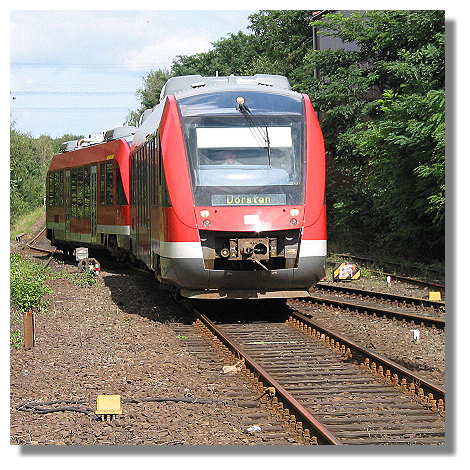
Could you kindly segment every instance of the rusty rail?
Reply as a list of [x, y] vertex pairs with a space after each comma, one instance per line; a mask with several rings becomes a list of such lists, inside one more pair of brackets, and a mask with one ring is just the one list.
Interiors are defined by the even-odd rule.
[[416, 323], [422, 323], [426, 325], [433, 326], [440, 328], [445, 328], [445, 320], [443, 319], [432, 316], [421, 315], [399, 311], [382, 307], [370, 306], [353, 302], [349, 302], [317, 296], [311, 294], [310, 297], [299, 299], [301, 301], [308, 301], [349, 310], [360, 311], [370, 314], [380, 315], [395, 318], [407, 320]]
[[56, 252], [56, 250], [50, 250], [45, 248], [41, 248], [33, 245], [34, 242], [45, 233], [46, 229], [46, 227], [45, 227], [39, 231], [34, 237], [34, 238], [25, 244], [22, 248], [23, 251], [27, 248], [37, 251], [45, 253], [52, 254]]
[[243, 350], [237, 342], [229, 338], [206, 316], [194, 309], [192, 309], [198, 320], [230, 350], [238, 357], [244, 360], [245, 366], [248, 366], [259, 379], [266, 385], [275, 389], [276, 393], [276, 397], [280, 397], [284, 405], [295, 415], [296, 419], [300, 419], [302, 424], [315, 436], [319, 444], [339, 445], [343, 445], [326, 426], [320, 422], [296, 399], [270, 374], [248, 354]]
[[359, 295], [365, 297], [373, 297], [395, 302], [399, 302], [416, 305], [420, 305], [437, 309], [445, 306], [445, 301], [434, 301], [427, 299], [415, 297], [405, 296], [384, 292], [374, 291], [346, 286], [341, 286], [333, 284], [322, 283], [315, 284], [317, 289], [329, 291], [327, 290], [348, 294]]
[[320, 325], [298, 312], [293, 311], [289, 313], [291, 322], [308, 334], [316, 337], [321, 338], [333, 348], [337, 350], [342, 350], [351, 357], [356, 357], [366, 367], [376, 374], [380, 375], [387, 379], [396, 385], [401, 387], [404, 392], [413, 394], [428, 405], [435, 411], [443, 412], [445, 407], [445, 390], [437, 385], [415, 374], [410, 370], [393, 361], [354, 342], [347, 338]]

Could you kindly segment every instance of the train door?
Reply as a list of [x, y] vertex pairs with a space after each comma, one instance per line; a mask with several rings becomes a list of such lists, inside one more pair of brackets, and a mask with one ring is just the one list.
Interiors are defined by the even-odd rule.
[[68, 168], [64, 173], [64, 197], [65, 219], [65, 240], [72, 238], [70, 229], [71, 227], [71, 194], [70, 190], [71, 186], [70, 176], [71, 172]]
[[93, 164], [90, 168], [90, 214], [91, 236], [91, 242], [98, 242], [97, 237], [97, 175], [97, 166]]
[[149, 191], [150, 183], [149, 153], [147, 144], [139, 149], [135, 155], [135, 162], [134, 167], [136, 171], [133, 171], [132, 182], [133, 193], [135, 196], [135, 220], [133, 217], [133, 222], [136, 239], [136, 245], [135, 252], [137, 257], [141, 260], [149, 267], [151, 267], [151, 216]]
[[144, 148], [143, 171], [142, 180], [143, 186], [142, 209], [142, 244], [143, 250], [142, 257], [145, 263], [148, 267], [152, 267], [150, 262], [151, 256], [150, 250], [151, 246], [150, 240], [151, 228], [150, 195], [150, 160], [149, 158], [150, 154], [148, 142]]

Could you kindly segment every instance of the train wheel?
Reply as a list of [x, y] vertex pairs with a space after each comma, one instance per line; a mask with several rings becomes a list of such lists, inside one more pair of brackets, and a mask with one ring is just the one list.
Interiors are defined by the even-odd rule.
[[178, 304], [182, 303], [183, 299], [185, 299], [181, 296], [180, 292], [180, 289], [177, 288], [173, 286], [171, 286], [169, 290], [169, 295], [171, 300], [176, 303]]

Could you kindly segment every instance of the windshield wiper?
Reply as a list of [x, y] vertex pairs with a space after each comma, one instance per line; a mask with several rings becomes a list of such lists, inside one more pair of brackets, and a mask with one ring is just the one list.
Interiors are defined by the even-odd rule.
[[[266, 124], [264, 126], [260, 126], [256, 124], [253, 118], [253, 114], [249, 108], [244, 104], [238, 104], [237, 107], [238, 111], [249, 121], [250, 125], [249, 129], [256, 129], [261, 137], [264, 144], [266, 144], [265, 148], [267, 149], [268, 162], [268, 166], [271, 167], [271, 149], [268, 128]], [[255, 136], [256, 140], [256, 134], [252, 134]]]

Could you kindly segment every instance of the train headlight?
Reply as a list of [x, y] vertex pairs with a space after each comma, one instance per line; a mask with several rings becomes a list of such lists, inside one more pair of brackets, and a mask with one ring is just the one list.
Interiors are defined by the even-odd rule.
[[200, 213], [201, 217], [205, 218], [209, 217], [210, 214], [208, 210], [201, 210]]
[[290, 211], [290, 215], [293, 217], [295, 217], [299, 215], [300, 211], [297, 209], [291, 209]]
[[290, 223], [293, 225], [297, 225], [298, 222], [297, 219], [293, 218], [290, 220]]
[[205, 227], [206, 225], [206, 227], [210, 225], [210, 221], [206, 219], [204, 220], [202, 221], [204, 222], [202, 222]]

